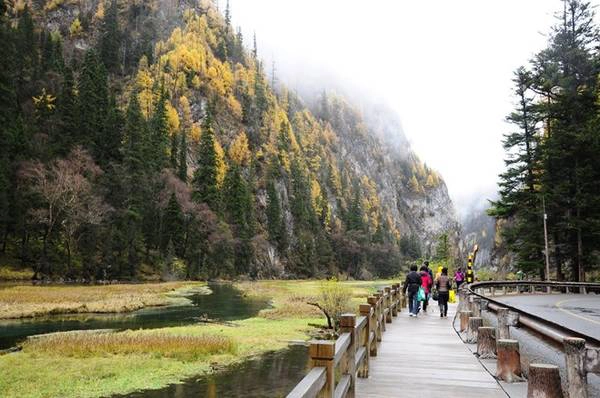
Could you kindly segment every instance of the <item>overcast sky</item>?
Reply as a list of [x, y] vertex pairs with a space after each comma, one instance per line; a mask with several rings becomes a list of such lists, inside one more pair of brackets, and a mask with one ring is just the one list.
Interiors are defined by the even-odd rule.
[[[259, 55], [269, 67], [273, 58], [285, 83], [292, 88], [308, 83], [313, 85], [315, 76], [335, 76], [340, 82], [369, 91], [376, 101], [382, 99], [400, 115], [404, 131], [416, 153], [429, 165], [440, 172], [459, 211], [463, 211], [472, 198], [490, 197], [495, 191], [497, 176], [503, 168], [502, 134], [512, 128], [503, 120], [513, 107], [511, 73], [545, 45], [555, 12], [563, 7], [561, 0], [369, 0], [230, 0], [234, 25], [242, 27], [248, 45], [255, 30], [258, 39]], [[226, 0], [220, 0], [222, 8]]]

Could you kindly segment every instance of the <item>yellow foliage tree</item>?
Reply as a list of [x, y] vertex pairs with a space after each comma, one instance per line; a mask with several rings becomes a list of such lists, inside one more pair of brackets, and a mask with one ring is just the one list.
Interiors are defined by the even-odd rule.
[[318, 217], [320, 218], [322, 214], [322, 207], [320, 206], [321, 196], [322, 195], [321, 188], [319, 182], [315, 179], [311, 179], [311, 203], [314, 210]]
[[179, 130], [180, 126], [180, 121], [179, 116], [177, 111], [172, 105], [170, 101], [167, 101], [166, 104], [167, 120], [169, 127], [169, 131], [171, 135], [175, 134]]
[[215, 136], [215, 150], [216, 156], [217, 174], [216, 172], [217, 185], [220, 189], [223, 185], [227, 171], [227, 166], [225, 160], [225, 152], [223, 148], [217, 138]]
[[155, 97], [153, 90], [154, 82], [152, 75], [148, 67], [148, 61], [145, 55], [140, 60], [138, 72], [136, 78], [136, 83], [138, 90], [138, 98], [142, 112], [146, 118], [150, 117], [153, 108]]
[[229, 156], [233, 162], [241, 166], [246, 166], [251, 158], [251, 154], [249, 148], [249, 142], [247, 136], [245, 132], [241, 132], [234, 140], [230, 146], [229, 151]]
[[409, 182], [409, 188], [410, 188], [412, 192], [417, 193], [421, 192], [421, 188], [417, 179], [415, 175], [413, 174]]
[[75, 19], [70, 26], [69, 30], [71, 38], [72, 37], [77, 37], [82, 33], [83, 29], [80, 21], [79, 18], [75, 18]]
[[436, 185], [433, 175], [434, 174], [429, 174], [427, 178], [426, 184], [425, 184], [427, 188], [434, 188]]

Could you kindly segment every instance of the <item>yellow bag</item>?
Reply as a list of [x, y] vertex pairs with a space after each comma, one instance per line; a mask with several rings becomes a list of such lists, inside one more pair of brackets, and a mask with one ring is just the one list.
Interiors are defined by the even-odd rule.
[[449, 303], [455, 303], [456, 301], [456, 299], [455, 290], [450, 290], [449, 293]]

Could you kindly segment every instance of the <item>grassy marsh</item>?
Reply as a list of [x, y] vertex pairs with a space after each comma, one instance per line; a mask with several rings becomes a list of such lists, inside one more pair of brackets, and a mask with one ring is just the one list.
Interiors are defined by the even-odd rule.
[[14, 286], [0, 289], [0, 319], [27, 318], [55, 314], [82, 313], [114, 313], [129, 312], [145, 307], [172, 304], [178, 300], [182, 301], [182, 296], [186, 290], [205, 285], [201, 283], [187, 282], [170, 282], [168, 283], [131, 284], [98, 285], [94, 286], [52, 285], [26, 285]]
[[[318, 295], [321, 281], [260, 281], [256, 282], [240, 282], [235, 285], [247, 295], [271, 299], [272, 308], [261, 311], [256, 317], [234, 322], [230, 325], [212, 324], [195, 324], [186, 326], [112, 333], [88, 334], [81, 332], [69, 332], [30, 340], [24, 344], [23, 352], [0, 356], [0, 389], [3, 397], [95, 397], [163, 387], [196, 375], [217, 371], [221, 367], [270, 351], [283, 349], [293, 340], [307, 340], [310, 329], [309, 324], [326, 324], [320, 311], [305, 303]], [[373, 282], [343, 282], [352, 292], [354, 306], [365, 302], [365, 297], [376, 289], [372, 286], [389, 284], [389, 281]], [[192, 342], [197, 345], [187, 353], [188, 342]]]

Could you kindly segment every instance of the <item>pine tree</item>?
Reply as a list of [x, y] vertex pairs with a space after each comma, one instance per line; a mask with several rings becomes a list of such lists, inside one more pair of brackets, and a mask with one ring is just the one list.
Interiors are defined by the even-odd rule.
[[198, 151], [198, 167], [194, 175], [193, 183], [194, 189], [194, 198], [197, 202], [206, 203], [212, 210], [218, 210], [219, 206], [219, 191], [217, 185], [217, 155], [215, 149], [215, 138], [212, 123], [212, 117], [210, 109], [204, 118]]
[[111, 72], [117, 72], [119, 68], [120, 64], [121, 33], [119, 28], [118, 17], [118, 8], [116, 0], [111, 0], [109, 8], [107, 9], [101, 26], [100, 49], [100, 56], [107, 70]]
[[17, 63], [17, 69], [21, 72], [17, 75], [18, 83], [18, 88], [21, 88], [25, 81], [28, 81], [32, 79], [37, 75], [38, 70], [38, 51], [34, 28], [34, 24], [28, 4], [26, 3], [18, 21], [18, 26], [16, 34], [17, 43], [15, 47], [19, 49], [19, 56], [16, 57]]
[[[551, 34], [549, 48], [541, 52], [535, 59], [536, 90], [544, 96], [543, 107], [547, 130], [543, 144], [544, 160], [544, 172], [542, 181], [548, 216], [549, 232], [557, 239], [554, 243], [557, 252], [560, 248], [562, 258], [556, 257], [559, 262], [563, 260], [571, 266], [571, 277], [576, 280], [584, 280], [586, 263], [595, 263], [592, 255], [597, 239], [597, 207], [594, 200], [597, 183], [594, 179], [594, 172], [598, 167], [598, 157], [588, 152], [594, 147], [595, 133], [590, 128], [598, 113], [596, 98], [596, 89], [598, 85], [598, 29], [595, 23], [593, 9], [589, 2], [571, 0], [565, 2], [564, 10]], [[558, 263], [557, 267], [561, 272], [562, 264]]]
[[159, 171], [166, 167], [168, 163], [168, 158], [169, 128], [167, 118], [166, 99], [166, 92], [162, 91], [156, 104], [150, 123], [150, 157], [155, 171]]
[[178, 149], [179, 159], [177, 173], [177, 175], [182, 182], [187, 182], [188, 178], [188, 172], [187, 157], [188, 151], [187, 138], [187, 134], [186, 130], [182, 130], [180, 134], [180, 144]]
[[142, 205], [137, 200], [139, 197], [139, 184], [143, 181], [148, 167], [146, 162], [147, 146], [147, 131], [146, 122], [142, 113], [137, 95], [134, 92], [130, 97], [125, 120], [124, 135], [123, 160], [132, 183], [130, 190], [133, 194], [131, 196], [133, 200], [132, 206], [139, 207]]
[[183, 228], [184, 220], [183, 214], [174, 192], [172, 194], [164, 211], [163, 222], [163, 226], [161, 246], [161, 250], [165, 253], [169, 244], [172, 243], [175, 249], [175, 253], [179, 256], [182, 254], [183, 242], [183, 236], [184, 232]]
[[291, 182], [292, 190], [290, 201], [290, 208], [296, 223], [300, 228], [307, 229], [313, 229], [317, 224], [317, 219], [311, 201], [310, 184], [303, 165], [298, 159], [294, 158], [291, 163]]
[[179, 170], [178, 169], [178, 161], [179, 157], [178, 154], [180, 142], [179, 134], [176, 133], [178, 132], [173, 132], [170, 137], [171, 143], [170, 154], [170, 158], [169, 160], [171, 169], [175, 171]]
[[235, 235], [239, 242], [237, 246], [235, 262], [237, 273], [248, 273], [253, 255], [251, 240], [254, 235], [255, 228], [254, 223], [253, 204], [253, 200], [251, 192], [247, 183], [242, 175], [240, 167], [234, 164], [228, 171], [224, 184], [225, 196], [225, 207], [229, 217], [229, 221], [233, 228]]
[[347, 221], [346, 225], [348, 230], [356, 230], [354, 231], [364, 230], [365, 227], [363, 219], [363, 211], [361, 201], [360, 191], [356, 185], [354, 191], [354, 196], [347, 214]]
[[541, 156], [539, 145], [540, 140], [538, 130], [540, 119], [538, 107], [534, 102], [535, 96], [532, 90], [533, 78], [531, 73], [520, 67], [514, 74], [515, 93], [518, 103], [517, 109], [506, 118], [519, 129], [514, 132], [506, 135], [503, 144], [505, 149], [509, 155], [505, 161], [507, 170], [500, 175], [500, 200], [494, 203], [489, 213], [497, 218], [508, 219], [515, 219], [511, 227], [504, 228], [502, 232], [503, 236], [510, 248], [518, 254], [518, 267], [528, 272], [535, 271], [541, 271], [544, 263], [542, 253], [544, 241], [543, 236], [540, 183]]
[[229, 27], [231, 24], [231, 16], [229, 0], [227, 0], [225, 12], [225, 22], [227, 27]]
[[67, 154], [76, 142], [77, 130], [79, 127], [77, 121], [77, 103], [74, 90], [75, 85], [72, 71], [70, 67], [65, 67], [63, 75], [63, 82], [61, 91], [58, 100], [57, 108], [60, 119], [60, 125], [59, 134], [53, 138], [53, 144], [55, 147], [55, 152], [63, 156]]
[[81, 144], [91, 149], [97, 161], [103, 163], [104, 158], [107, 154], [102, 152], [99, 148], [103, 145], [104, 137], [104, 125], [107, 117], [109, 100], [106, 70], [99, 60], [95, 51], [92, 49], [87, 51], [80, 73], [78, 92], [79, 90], [78, 101], [79, 125], [78, 134], [75, 140], [75, 144]]
[[99, 141], [98, 149], [100, 154], [99, 159], [99, 164], [104, 166], [112, 162], [118, 162], [122, 160], [121, 146], [122, 146], [123, 135], [124, 117], [121, 110], [118, 108], [114, 94], [109, 99], [107, 117], [105, 118], [103, 139]]
[[267, 226], [270, 240], [278, 245], [280, 250], [284, 250], [286, 246], [286, 237], [285, 222], [282, 216], [282, 211], [279, 197], [273, 180], [269, 180], [267, 184], [267, 202], [266, 213], [268, 225]]

